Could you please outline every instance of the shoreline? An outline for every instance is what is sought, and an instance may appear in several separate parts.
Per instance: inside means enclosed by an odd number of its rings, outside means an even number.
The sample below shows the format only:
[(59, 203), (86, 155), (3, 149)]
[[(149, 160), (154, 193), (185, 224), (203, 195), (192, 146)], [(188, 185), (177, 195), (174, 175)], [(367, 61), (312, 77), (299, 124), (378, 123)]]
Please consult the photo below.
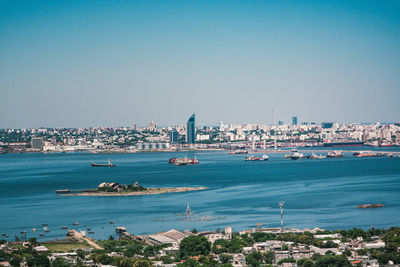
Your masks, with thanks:
[(169, 193), (186, 192), (195, 191), (206, 190), (209, 188), (205, 187), (175, 187), (171, 188), (146, 188), (148, 189), (144, 191), (128, 192), (98, 192), (100, 191), (94, 192), (70, 193), (71, 194), (60, 194), (58, 195), (65, 196), (130, 196), (147, 195), (162, 194)]

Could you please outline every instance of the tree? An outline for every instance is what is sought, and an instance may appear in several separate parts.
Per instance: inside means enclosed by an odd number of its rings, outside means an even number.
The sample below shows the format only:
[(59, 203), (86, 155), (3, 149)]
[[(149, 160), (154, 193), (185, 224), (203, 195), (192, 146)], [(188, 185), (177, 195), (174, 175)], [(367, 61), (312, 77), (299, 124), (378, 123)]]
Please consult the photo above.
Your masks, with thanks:
[(263, 263), (263, 259), (262, 254), (258, 251), (257, 251), (250, 253), (245, 259), (247, 264), (253, 266), (253, 267), (257, 267), (261, 264)]
[(301, 258), (303, 259), (299, 259), (297, 262), (297, 265), (301, 267), (313, 267), (314, 265), (313, 261), (311, 259), (307, 258)]
[(263, 257), (264, 262), (267, 264), (272, 264), (274, 262), (275, 258), (275, 253), (271, 252), (268, 252), (262, 255)]
[(14, 253), (10, 261), (10, 264), (13, 266), (20, 266), (20, 262), (21, 263), (23, 259), (22, 255), (21, 255)]
[(192, 235), (183, 239), (180, 244), (179, 251), (182, 258), (190, 256), (204, 255), (208, 255), (211, 249), (211, 243), (210, 243), (205, 236)]
[(50, 267), (50, 262), (47, 256), (39, 254), (35, 254), (31, 257), (27, 257), (27, 263), (29, 267), (33, 266), (34, 267)]
[(277, 264), (277, 265), (281, 265), (283, 263), (296, 263), (296, 260), (293, 258), (283, 258), (285, 259), (281, 259)]
[(82, 249), (78, 249), (77, 251), (76, 249), (76, 252), (79, 258), (83, 259), (84, 257), (85, 259), (85, 253)]
[(220, 260), (222, 264), (229, 263), (231, 263), (233, 259), (234, 258), (230, 255), (225, 254), (221, 254), (220, 256)]

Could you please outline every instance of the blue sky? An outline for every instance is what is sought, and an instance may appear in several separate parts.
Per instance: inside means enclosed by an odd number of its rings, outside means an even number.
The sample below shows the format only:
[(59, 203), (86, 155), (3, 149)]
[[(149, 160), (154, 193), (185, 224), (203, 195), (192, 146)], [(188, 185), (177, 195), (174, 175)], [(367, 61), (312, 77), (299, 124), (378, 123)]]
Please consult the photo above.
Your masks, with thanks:
[(325, 121), (354, 122), (399, 121), (400, 104), (400, 1), (394, 1), (128, 1), (16, 1), (0, 1), (0, 128), (15, 127), (52, 127), (127, 126), (133, 123), (144, 125), (153, 119), (160, 125), (175, 125), (184, 123), (192, 113), (196, 113), (197, 125), (215, 125), (221, 120), (227, 123), (270, 123), (273, 108), (276, 120), (290, 121), (291, 116), (297, 115), (300, 121)]

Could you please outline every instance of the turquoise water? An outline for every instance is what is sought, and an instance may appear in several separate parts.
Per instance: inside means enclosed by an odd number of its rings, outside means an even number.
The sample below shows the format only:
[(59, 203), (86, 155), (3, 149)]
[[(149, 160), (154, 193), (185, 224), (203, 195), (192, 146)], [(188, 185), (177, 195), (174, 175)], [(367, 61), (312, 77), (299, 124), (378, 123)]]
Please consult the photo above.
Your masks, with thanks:
[[(114, 226), (108, 222), (115, 221), (115, 226), (125, 226), (132, 234), (148, 234), (173, 228), (182, 230), (189, 229), (214, 230), (228, 225), (238, 230), (254, 227), (256, 223), (262, 222), (264, 227), (275, 227), (280, 225), (279, 201), (285, 201), (284, 222), (286, 227), (340, 229), (396, 226), (400, 226), (400, 158), (356, 158), (347, 152), (343, 158), (314, 160), (308, 159), (294, 161), (283, 158), (283, 154), (269, 154), (270, 160), (266, 162), (244, 162), (244, 155), (229, 155), (225, 152), (183, 152), (179, 153), (150, 153), (110, 155), (77, 153), (47, 154), (10, 154), (0, 155), (0, 232), (8, 234), (11, 239), (25, 229), (28, 237), (38, 237), (42, 231), (42, 223), (48, 223), (50, 232), (45, 234), (44, 239), (61, 238), (65, 235), (65, 230), (60, 230), (61, 226), (83, 230), (90, 227), (94, 237), (104, 239), (114, 233)], [(94, 188), (103, 181), (112, 181), (132, 184), (136, 181), (146, 187), (205, 186), (210, 190), (157, 195), (112, 197), (90, 196), (59, 196), (55, 194), (55, 189), (81, 189)], [(202, 164), (194, 166), (174, 166), (167, 164), (167, 159), (174, 156), (194, 158), (195, 154)], [(105, 162), (110, 158), (118, 166), (114, 168), (94, 168), (89, 165), (92, 161)], [(385, 207), (377, 209), (356, 209), (357, 205), (366, 203), (384, 203)], [(194, 214), (188, 222), (181, 214), (185, 211), (187, 200)], [(71, 226), (76, 220), (80, 225), (76, 227)], [(32, 233), (31, 228), (39, 229)]]

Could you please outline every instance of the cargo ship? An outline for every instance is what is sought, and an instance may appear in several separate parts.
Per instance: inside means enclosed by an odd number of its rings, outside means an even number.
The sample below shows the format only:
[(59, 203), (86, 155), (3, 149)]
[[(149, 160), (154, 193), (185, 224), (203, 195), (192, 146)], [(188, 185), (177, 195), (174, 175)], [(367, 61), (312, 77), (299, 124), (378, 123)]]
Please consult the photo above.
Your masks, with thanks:
[(196, 157), (192, 159), (186, 157), (184, 158), (170, 158), (168, 161), (169, 164), (172, 164), (176, 166), (183, 166), (191, 164), (199, 164), (199, 162)]
[(264, 155), (261, 157), (250, 156), (245, 158), (245, 161), (265, 161), (269, 159), (268, 155)]
[(104, 164), (101, 164), (92, 162), (91, 165), (93, 167), (116, 167), (116, 165), (111, 163), (111, 161), (109, 158), (108, 163)]
[(364, 142), (358, 141), (334, 141), (332, 142), (324, 142), (324, 147), (328, 147), (345, 146), (361, 146), (365, 143)]
[(365, 151), (360, 151), (362, 152), (357, 152), (353, 153), (353, 156), (358, 157), (382, 157), (386, 155), (383, 153), (377, 153)]

